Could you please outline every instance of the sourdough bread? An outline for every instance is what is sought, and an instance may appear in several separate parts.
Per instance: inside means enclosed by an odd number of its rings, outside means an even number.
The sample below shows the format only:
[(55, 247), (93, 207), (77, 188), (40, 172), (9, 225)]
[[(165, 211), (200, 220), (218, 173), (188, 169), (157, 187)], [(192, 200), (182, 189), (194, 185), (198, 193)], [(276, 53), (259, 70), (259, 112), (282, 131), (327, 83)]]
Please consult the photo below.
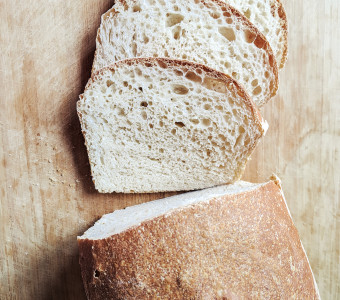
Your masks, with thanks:
[(296, 229), (293, 223), (281, 189), (273, 180), (263, 184), (254, 184), (242, 182), (179, 195), (126, 208), (104, 216), (78, 240), (83, 281), (88, 299), (284, 299), (320, 299), (314, 277)]
[(92, 174), (96, 189), (100, 192), (149, 192), (193, 190), (236, 181), (241, 176), (248, 158), (266, 129), (266, 125), (250, 98), (239, 84), (229, 76), (201, 65), (178, 60), (152, 58), (148, 59), (135, 59), (119, 62), (108, 68), (103, 69), (91, 79), (77, 104), (77, 108), (88, 151)]
[(278, 0), (222, 0), (234, 7), (241, 12), (264, 34), (270, 45), (275, 55), (279, 67), (283, 68), (287, 59), (288, 49), (288, 23), (285, 11), (282, 3)]
[(113, 8), (102, 16), (102, 21), (97, 36), (97, 48), (93, 65), (93, 73), (101, 68), (109, 65), (113, 62), (129, 58), (140, 57), (167, 57), (175, 59), (183, 59), (206, 65), (231, 76), (244, 86), (256, 105), (261, 106), (277, 93), (278, 85), (278, 73), (276, 59), (268, 42), (256, 27), (244, 16), (234, 8), (221, 1), (215, 0), (123, 0), (117, 0)]

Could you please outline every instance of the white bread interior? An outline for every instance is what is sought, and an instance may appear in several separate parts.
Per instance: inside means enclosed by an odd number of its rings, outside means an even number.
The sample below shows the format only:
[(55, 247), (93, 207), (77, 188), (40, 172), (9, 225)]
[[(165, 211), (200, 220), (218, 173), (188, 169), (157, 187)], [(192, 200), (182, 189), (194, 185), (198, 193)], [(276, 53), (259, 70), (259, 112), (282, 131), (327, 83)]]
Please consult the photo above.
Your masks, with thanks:
[(98, 73), (89, 83), (77, 106), (78, 111), (88, 151), (92, 174), (96, 189), (101, 192), (147, 192), (193, 190), (229, 183), (238, 180), (252, 151), (267, 128), (267, 124), (263, 121), (252, 101), (239, 84), (226, 75), (200, 65), (187, 62), (168, 59), (135, 59), (121, 62)]

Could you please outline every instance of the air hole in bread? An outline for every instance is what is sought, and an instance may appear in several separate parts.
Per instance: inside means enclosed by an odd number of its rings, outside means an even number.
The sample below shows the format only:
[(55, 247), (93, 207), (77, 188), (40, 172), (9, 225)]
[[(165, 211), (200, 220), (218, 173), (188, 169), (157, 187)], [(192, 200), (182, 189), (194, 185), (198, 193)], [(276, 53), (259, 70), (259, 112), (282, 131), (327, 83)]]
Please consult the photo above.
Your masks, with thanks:
[(212, 90), (219, 93), (226, 93), (227, 90), (226, 83), (221, 80), (216, 79), (212, 78), (206, 77), (203, 82), (203, 86), (210, 90)]
[(181, 22), (184, 18), (184, 16), (180, 14), (168, 13), (165, 15), (167, 16), (166, 25), (167, 27), (171, 27)]
[(172, 135), (175, 135), (176, 133), (176, 129), (172, 129), (171, 132)]
[(175, 94), (184, 95), (188, 93), (189, 91), (189, 90), (186, 86), (177, 84), (173, 85), (173, 91)]
[(216, 108), (217, 110), (222, 111), (223, 109), (224, 108), (220, 105), (217, 105)]
[(231, 14), (229, 12), (225, 11), (223, 14), (224, 17), (229, 17), (227, 18), (231, 17)]
[(226, 23), (228, 24), (232, 24), (233, 22), (232, 18), (226, 18)]
[(269, 74), (270, 75), (268, 71), (265, 71), (265, 75), (264, 73), (265, 77), (265, 78), (269, 78)]
[(133, 8), (133, 12), (140, 12), (141, 11), (141, 7), (137, 5), (134, 5)]
[(184, 76), (188, 79), (192, 81), (200, 83), (202, 82), (202, 78), (195, 73), (190, 71)]
[(226, 68), (230, 68), (231, 66), (232, 65), (228, 62), (225, 62), (224, 65)]
[(224, 27), (220, 27), (218, 30), (220, 34), (226, 38), (226, 39), (230, 41), (234, 41), (236, 39), (234, 30), (232, 28)]
[(142, 92), (143, 92), (143, 88), (142, 87), (138, 87), (138, 90)]
[(211, 125), (211, 120), (209, 119), (203, 119), (202, 122), (203, 125), (207, 127)]
[(111, 87), (109, 86), (113, 85), (113, 81), (109, 80), (107, 80), (106, 83), (107, 87)]
[(252, 86), (256, 87), (258, 85), (258, 81), (259, 80), (255, 79), (251, 82)]
[(185, 127), (185, 124), (182, 122), (175, 122), (175, 125), (181, 128)]
[(180, 26), (176, 26), (173, 31), (173, 36), (175, 40), (178, 40), (181, 36), (181, 28)]
[(143, 75), (142, 71), (138, 68), (135, 68), (135, 74), (138, 76), (142, 76)]
[(159, 151), (160, 153), (164, 153), (164, 149), (162, 148), (160, 148)]
[(133, 56), (135, 56), (136, 58), (137, 54), (137, 45), (134, 41), (132, 44), (132, 52)]
[(209, 104), (205, 104), (204, 107), (205, 110), (210, 110), (211, 109), (211, 105)]
[(142, 111), (141, 115), (142, 113), (142, 117), (145, 121), (147, 118), (147, 113), (145, 111)]
[(241, 135), (239, 135), (236, 140), (235, 145), (236, 146), (242, 145), (241, 144), (243, 140), (243, 136)]
[(152, 126), (154, 125), (150, 123), (149, 126), (152, 130), (154, 126)]
[(256, 37), (256, 34), (249, 30), (245, 30), (244, 32), (244, 36), (247, 43), (253, 43)]
[(258, 86), (253, 90), (252, 94), (253, 92), (253, 95), (257, 95), (261, 93), (262, 89), (260, 86)]
[(183, 76), (183, 72), (179, 70), (174, 69), (174, 73), (178, 76)]
[(245, 16), (249, 19), (251, 15), (251, 12), (249, 8), (247, 10), (243, 12)]
[(128, 87), (128, 82), (126, 81), (123, 82), (124, 87)]
[(149, 41), (149, 37), (147, 37), (144, 33), (143, 36), (143, 40), (146, 45)]
[(221, 16), (221, 14), (217, 12), (209, 12), (210, 16), (215, 19), (219, 19)]
[(161, 60), (157, 60), (157, 63), (161, 68), (166, 69), (168, 67), (166, 63), (165, 62)]
[(199, 120), (197, 119), (190, 119), (190, 123), (191, 122), (196, 125), (199, 124)]
[(148, 107), (148, 103), (146, 101), (142, 101), (140, 105), (143, 107)]
[(164, 126), (164, 122), (163, 121), (159, 121), (159, 126), (162, 127)]

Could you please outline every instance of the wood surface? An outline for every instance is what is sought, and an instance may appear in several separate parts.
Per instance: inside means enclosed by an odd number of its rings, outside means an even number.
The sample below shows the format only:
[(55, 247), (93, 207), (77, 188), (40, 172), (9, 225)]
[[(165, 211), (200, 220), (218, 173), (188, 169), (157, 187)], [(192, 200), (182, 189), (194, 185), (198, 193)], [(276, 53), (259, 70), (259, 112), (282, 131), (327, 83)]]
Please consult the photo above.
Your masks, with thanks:
[[(113, 1), (104, 0), (42, 1), (18, 1), (0, 0), (0, 7), (0, 184), (0, 299), (85, 299), (78, 261), (76, 237), (81, 234), (103, 214), (131, 205), (170, 195), (165, 193), (144, 195), (100, 194), (95, 191), (91, 179), (87, 155), (76, 112), (76, 102), (89, 77), (95, 46), (95, 37), (101, 14), (111, 7)], [(309, 258), (323, 299), (340, 299), (339, 237), (340, 233), (339, 211), (340, 87), (340, 1), (295, 0), (284, 2), (289, 20), (289, 57), (285, 69), (281, 72), (279, 93), (263, 110), (263, 114), (270, 124), (270, 129), (249, 163), (243, 179), (258, 182), (263, 181), (274, 172), (281, 177), (288, 204)]]

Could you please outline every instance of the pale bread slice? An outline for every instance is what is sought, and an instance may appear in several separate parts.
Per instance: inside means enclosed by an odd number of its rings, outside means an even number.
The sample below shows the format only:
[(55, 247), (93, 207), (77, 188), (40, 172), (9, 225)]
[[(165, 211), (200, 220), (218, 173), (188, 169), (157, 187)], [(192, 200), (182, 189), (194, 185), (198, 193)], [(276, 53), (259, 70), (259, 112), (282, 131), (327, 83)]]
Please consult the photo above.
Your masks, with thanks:
[(242, 174), (248, 158), (268, 126), (263, 120), (250, 98), (239, 84), (227, 75), (198, 64), (178, 60), (151, 58), (149, 59), (133, 59), (119, 62), (101, 70), (91, 79), (77, 104), (77, 108), (88, 151), (92, 174), (96, 189), (100, 192), (151, 192), (189, 190), (198, 189), (236, 181)]
[(279, 0), (222, 0), (234, 7), (241, 12), (264, 34), (270, 45), (275, 55), (279, 67), (283, 68), (287, 59), (288, 51), (288, 22), (284, 8), (282, 4)]
[(292, 220), (281, 189), (277, 182), (272, 181), (261, 184), (242, 182), (179, 195), (134, 206), (105, 215), (78, 239), (80, 263), (85, 289), (88, 299), (269, 299), (320, 299), (318, 289), (304, 249)]
[(241, 13), (234, 8), (221, 1), (213, 0), (123, 0), (117, 0), (113, 8), (103, 15), (101, 25), (98, 31), (96, 42), (97, 48), (93, 65), (93, 72), (120, 60), (137, 57), (167, 57), (175, 59), (182, 59), (206, 65), (229, 75), (242, 84), (257, 106), (261, 106), (277, 93), (278, 85), (278, 70), (276, 60), (272, 50), (264, 35)]

